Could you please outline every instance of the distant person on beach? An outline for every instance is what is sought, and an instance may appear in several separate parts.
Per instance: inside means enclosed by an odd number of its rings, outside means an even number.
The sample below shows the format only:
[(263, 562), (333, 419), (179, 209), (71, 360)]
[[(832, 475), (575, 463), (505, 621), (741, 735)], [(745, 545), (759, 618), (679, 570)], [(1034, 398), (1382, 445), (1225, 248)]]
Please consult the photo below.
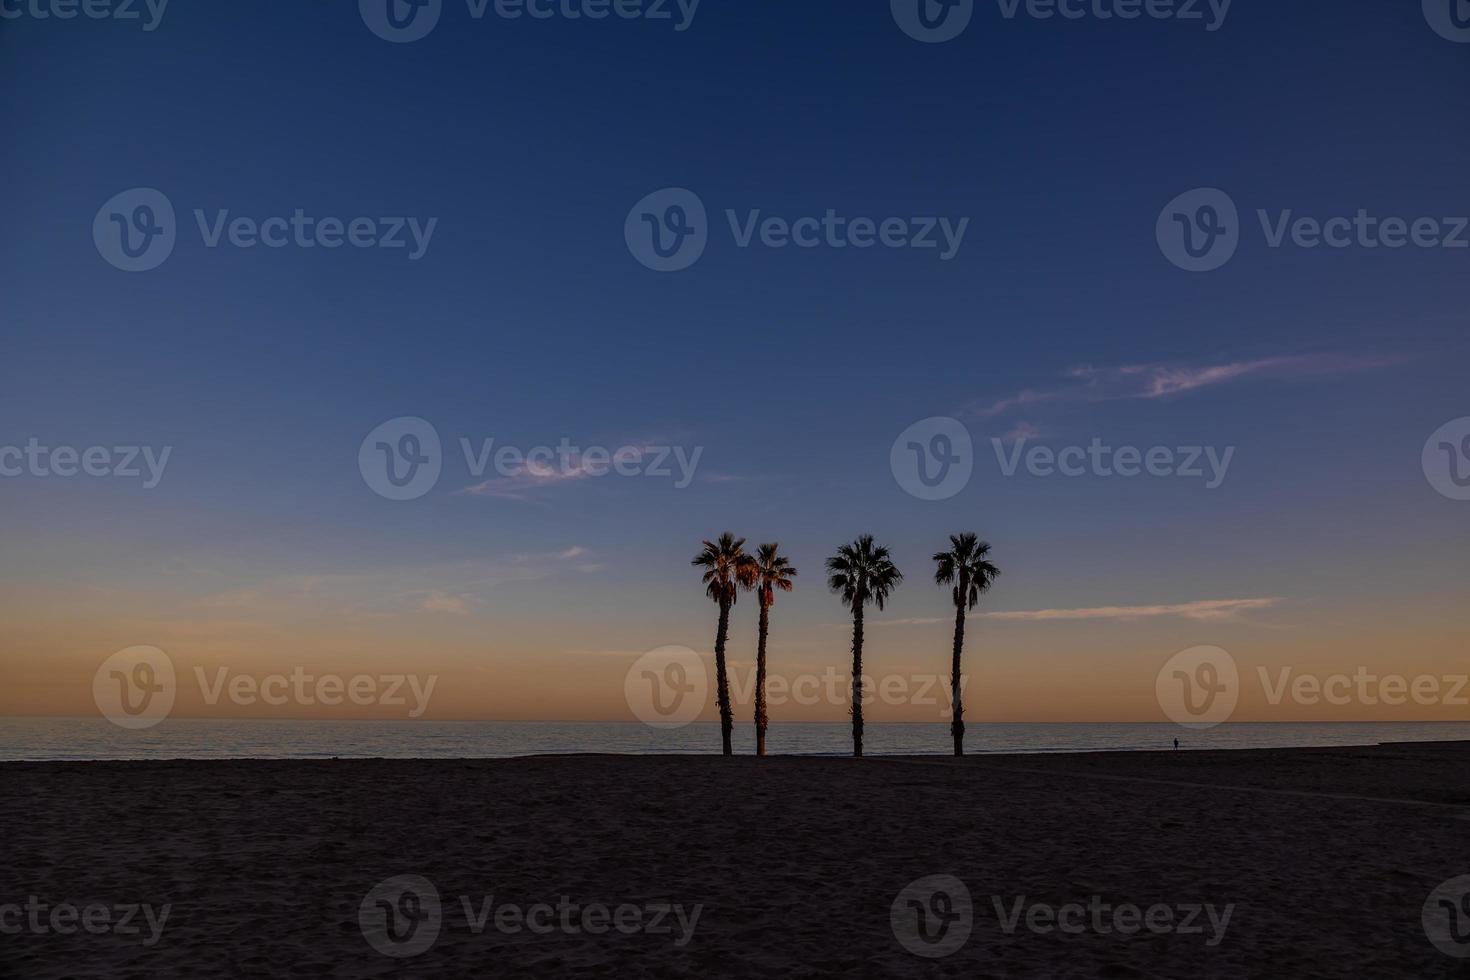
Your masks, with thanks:
[(1180, 743), (1177, 737), (1173, 741), (1174, 749), (1177, 750), (1180, 748)]

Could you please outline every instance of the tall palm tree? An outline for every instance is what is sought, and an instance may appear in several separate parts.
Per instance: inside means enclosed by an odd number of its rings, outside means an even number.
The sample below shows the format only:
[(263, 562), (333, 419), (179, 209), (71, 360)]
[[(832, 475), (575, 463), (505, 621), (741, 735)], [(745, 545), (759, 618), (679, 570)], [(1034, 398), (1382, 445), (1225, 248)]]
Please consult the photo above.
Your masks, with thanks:
[(982, 594), (988, 592), (1001, 570), (987, 559), (992, 545), (979, 539), (975, 533), (967, 532), (950, 536), (950, 549), (933, 555), (936, 565), (935, 584), (952, 586), (952, 598), (956, 611), (951, 667), (952, 729), (954, 756), (962, 756), (964, 729), (961, 689), (961, 660), (967, 611), (975, 608)]
[(797, 571), (785, 556), (780, 555), (778, 542), (760, 545), (754, 560), (753, 580), (759, 606), (759, 616), (754, 718), (756, 734), (756, 755), (765, 756), (765, 741), (768, 721), (765, 691), (766, 675), (766, 655), (769, 621), (769, 610), (776, 591), (792, 592)]
[(852, 727), (855, 757), (862, 757), (863, 751), (862, 689), (861, 685), (864, 605), (871, 603), (882, 610), (893, 589), (902, 581), (903, 576), (891, 560), (887, 547), (876, 546), (872, 535), (863, 535), (850, 544), (843, 545), (826, 562), (829, 589), (840, 597), (853, 614), (852, 655)]
[(705, 570), (701, 580), (706, 585), (706, 594), (720, 607), (715, 646), (717, 682), (717, 702), (721, 719), (723, 755), (733, 755), (732, 740), (733, 721), (725, 655), (730, 610), (742, 589), (750, 589), (753, 583), (754, 559), (743, 550), (744, 540), (727, 531), (714, 542), (705, 539), (701, 552), (690, 563)]

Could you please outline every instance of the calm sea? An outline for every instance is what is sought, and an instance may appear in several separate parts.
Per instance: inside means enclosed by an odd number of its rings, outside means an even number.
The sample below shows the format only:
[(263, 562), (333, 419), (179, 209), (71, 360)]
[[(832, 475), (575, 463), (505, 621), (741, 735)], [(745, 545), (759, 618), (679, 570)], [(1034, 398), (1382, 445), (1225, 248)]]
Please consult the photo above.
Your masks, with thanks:
[[(100, 718), (0, 718), (0, 761), (193, 758), (325, 758), (332, 757), (487, 758), (582, 752), (643, 754), (719, 752), (719, 725), (699, 722), (677, 730), (655, 730), (637, 723), (237, 720), (172, 719), (142, 732), (125, 731)], [(1397, 741), (1470, 740), (1470, 722), (1426, 723), (1230, 723), (1206, 730), (1187, 730), (1171, 724), (969, 724), (966, 739), (967, 752), (1039, 753), (1096, 750), (1168, 750), (1176, 737), (1185, 749), (1358, 745)], [(950, 746), (947, 724), (868, 724), (864, 747), (869, 754), (948, 754)], [(791, 723), (772, 727), (768, 734), (768, 751), (775, 754), (840, 755), (851, 752), (850, 729), (846, 724)], [(754, 750), (751, 725), (736, 726), (735, 751), (746, 755)]]

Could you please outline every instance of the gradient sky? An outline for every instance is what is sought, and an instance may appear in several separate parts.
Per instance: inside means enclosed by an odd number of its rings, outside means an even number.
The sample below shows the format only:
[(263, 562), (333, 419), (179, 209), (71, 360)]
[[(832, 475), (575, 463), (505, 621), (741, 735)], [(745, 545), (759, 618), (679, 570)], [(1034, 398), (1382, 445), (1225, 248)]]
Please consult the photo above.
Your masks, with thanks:
[[(954, 530), (979, 530), (1005, 573), (968, 635), (970, 720), (1159, 720), (1154, 673), (1175, 650), (1218, 643), (1250, 670), (1463, 672), (1470, 506), (1436, 494), (1420, 469), (1420, 448), (1439, 425), (1470, 413), (1465, 391), (1470, 250), (1267, 248), (1253, 212), (1440, 217), (1470, 214), (1470, 49), (1432, 33), (1417, 3), (1236, 1), (1220, 31), (1172, 21), (1010, 21), (982, 2), (967, 33), (946, 45), (910, 41), (879, 0), (770, 4), (704, 0), (689, 31), (643, 21), (473, 21), (455, 0), (427, 39), (394, 46), (370, 34), (351, 3), (172, 4), (155, 32), (113, 21), (0, 20), (3, 276), (0, 445), (171, 445), (173, 456), (157, 489), (118, 479), (0, 478), (0, 714), (92, 713), (91, 672), (115, 649), (153, 643), (185, 668), (437, 673), (433, 718), (627, 719), (621, 680), (634, 654), (670, 643), (710, 649), (715, 616), (688, 564), (701, 539), (726, 530), (783, 544), (802, 576), (773, 612), (772, 670), (789, 675), (845, 666), (845, 612), (822, 585), (821, 559), (862, 531), (890, 545), (908, 583), (870, 629), (867, 665), (878, 675), (945, 671), (952, 615), (926, 560)], [(607, 476), (478, 495), (454, 444), (460, 436), (518, 446), (671, 443), (704, 449), (694, 484)], [(735, 248), (722, 211), (971, 218), (962, 251), (947, 263), (930, 251)], [(987, 440), (1025, 435), (1034, 443), (1236, 447), (1227, 480), (1002, 477)], [(429, 251), (204, 248), (191, 209), (255, 215), (438, 217)], [(634, 262), (623, 242), (623, 219), (642, 196), (671, 185), (697, 191), (716, 226), (708, 252), (691, 270), (659, 275)], [(1241, 208), (1246, 238), (1224, 269), (1191, 275), (1160, 255), (1153, 223), (1171, 197), (1201, 185), (1226, 189)], [(958, 497), (931, 503), (907, 495), (889, 472), (889, 444), (909, 424), (935, 414), (961, 417), (977, 439), (976, 475)], [(448, 444), (443, 479), (421, 500), (391, 503), (364, 486), (356, 455), (366, 433), (397, 415), (428, 418)], [(99, 258), (89, 230), (104, 200), (139, 185), (163, 190), (181, 214), (180, 244), (158, 270), (125, 274)], [(1270, 707), (1245, 699), (1241, 719), (1466, 718), (1465, 709)], [(736, 607), (732, 659), (753, 657), (755, 603)], [(868, 720), (933, 720), (933, 709), (882, 705)], [(788, 710), (790, 718), (843, 720), (835, 704)]]

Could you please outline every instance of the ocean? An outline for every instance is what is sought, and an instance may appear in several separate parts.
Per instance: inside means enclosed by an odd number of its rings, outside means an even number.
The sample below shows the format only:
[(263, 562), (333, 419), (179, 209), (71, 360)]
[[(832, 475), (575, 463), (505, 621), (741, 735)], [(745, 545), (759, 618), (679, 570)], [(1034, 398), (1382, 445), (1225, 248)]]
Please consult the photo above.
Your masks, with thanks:
[[(208, 758), (499, 758), (560, 753), (713, 754), (721, 750), (718, 724), (702, 722), (671, 730), (656, 730), (639, 723), (551, 722), (170, 719), (146, 731), (125, 731), (100, 718), (0, 717), (0, 761)], [(999, 724), (969, 723), (966, 736), (966, 753), (1034, 753), (1115, 750), (1170, 750), (1176, 737), (1186, 750), (1352, 745), (1399, 741), (1470, 740), (1470, 722), (1356, 722), (1352, 723), (1226, 723), (1211, 729), (1192, 730), (1169, 724)], [(947, 724), (867, 724), (864, 750), (871, 755), (949, 754), (951, 745)], [(850, 728), (846, 723), (784, 723), (768, 731), (768, 751), (773, 754), (844, 755), (851, 751)], [(755, 749), (752, 725), (737, 723), (734, 734), (735, 752), (748, 755)]]

